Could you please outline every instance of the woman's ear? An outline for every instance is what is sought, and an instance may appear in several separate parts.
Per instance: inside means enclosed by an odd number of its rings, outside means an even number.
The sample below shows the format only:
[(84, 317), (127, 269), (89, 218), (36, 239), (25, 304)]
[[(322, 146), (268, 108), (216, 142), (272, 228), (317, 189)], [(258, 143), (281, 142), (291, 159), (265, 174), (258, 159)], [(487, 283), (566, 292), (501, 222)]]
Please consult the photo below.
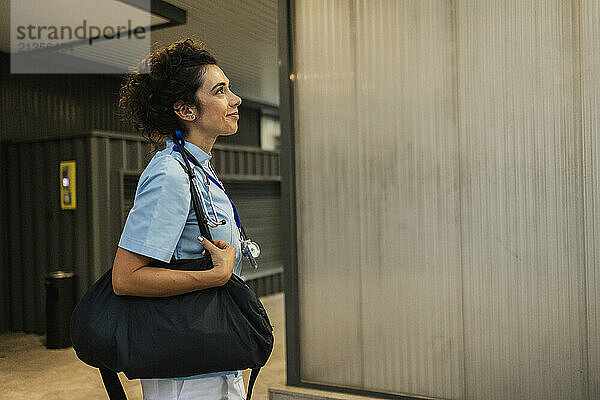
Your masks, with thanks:
[(196, 107), (185, 104), (182, 100), (178, 100), (180, 101), (175, 102), (173, 106), (174, 111), (176, 115), (184, 121), (194, 121), (196, 118), (196, 113), (195, 115)]

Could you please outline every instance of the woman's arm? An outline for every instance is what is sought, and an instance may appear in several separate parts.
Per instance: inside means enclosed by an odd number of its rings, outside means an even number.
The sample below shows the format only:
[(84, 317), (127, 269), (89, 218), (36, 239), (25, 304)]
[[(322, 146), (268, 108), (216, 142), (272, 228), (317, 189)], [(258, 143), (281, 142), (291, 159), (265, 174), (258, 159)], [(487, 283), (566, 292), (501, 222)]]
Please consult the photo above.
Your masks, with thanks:
[(112, 279), (113, 289), (116, 295), (166, 297), (222, 285), (222, 279), (215, 275), (214, 270), (200, 271), (181, 271), (147, 266), (151, 258), (118, 247), (113, 265)]
[(201, 243), (211, 254), (214, 266), (211, 270), (203, 271), (182, 271), (146, 266), (151, 258), (118, 247), (113, 265), (112, 278), (113, 291), (118, 295), (124, 295), (148, 297), (162, 297), (171, 296), (223, 285), (228, 281), (232, 273), (235, 262), (236, 247), (217, 239), (214, 244), (205, 239)]

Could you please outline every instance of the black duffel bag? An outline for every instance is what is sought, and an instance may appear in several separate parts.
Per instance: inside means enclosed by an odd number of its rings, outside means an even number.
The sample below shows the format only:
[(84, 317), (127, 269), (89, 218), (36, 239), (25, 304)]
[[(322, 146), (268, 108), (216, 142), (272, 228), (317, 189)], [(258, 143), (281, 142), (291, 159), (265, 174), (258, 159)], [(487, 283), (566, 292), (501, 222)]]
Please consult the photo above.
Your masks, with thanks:
[[(273, 328), (263, 306), (258, 298), (239, 276), (233, 274), (225, 285), (167, 297), (117, 296), (112, 289), (112, 267), (91, 286), (72, 313), (70, 331), (73, 347), (79, 359), (87, 364), (100, 369), (105, 387), (111, 399), (126, 399), (122, 385), (116, 373), (122, 371), (128, 379), (183, 377), (215, 372), (252, 369), (247, 394), (247, 400), (251, 399), (252, 388), (261, 367), (265, 365), (273, 349)], [(174, 260), (167, 264), (153, 259), (149, 266), (183, 270), (207, 270), (214, 267), (207, 250), (205, 258), (182, 260)], [(194, 187), (190, 178), (190, 187), (194, 207), (203, 237), (212, 240)], [(192, 170), (184, 154), (188, 174)]]

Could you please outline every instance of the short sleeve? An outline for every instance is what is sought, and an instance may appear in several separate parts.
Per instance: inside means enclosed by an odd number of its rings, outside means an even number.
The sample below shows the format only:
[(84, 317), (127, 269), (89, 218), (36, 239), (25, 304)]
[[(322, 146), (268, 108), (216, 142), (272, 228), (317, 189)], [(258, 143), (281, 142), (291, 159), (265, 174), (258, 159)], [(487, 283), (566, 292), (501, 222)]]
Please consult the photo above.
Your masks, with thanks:
[(191, 196), (189, 189), (189, 178), (178, 161), (168, 154), (157, 159), (153, 165), (149, 165), (140, 178), (136, 192), (133, 206), (127, 218), (118, 246), (130, 251), (169, 263), (179, 241), (187, 220), (189, 211)]

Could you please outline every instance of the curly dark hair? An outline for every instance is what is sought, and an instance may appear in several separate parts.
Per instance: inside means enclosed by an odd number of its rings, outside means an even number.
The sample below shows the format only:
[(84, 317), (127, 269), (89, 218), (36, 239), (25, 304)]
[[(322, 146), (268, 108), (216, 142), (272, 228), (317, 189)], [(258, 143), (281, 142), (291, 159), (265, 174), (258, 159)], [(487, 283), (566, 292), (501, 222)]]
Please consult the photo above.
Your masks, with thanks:
[(173, 43), (164, 48), (155, 51), (139, 63), (135, 69), (125, 76), (119, 92), (119, 105), (121, 118), (131, 123), (136, 130), (154, 146), (154, 153), (161, 147), (165, 139), (169, 138), (175, 129), (181, 129), (185, 137), (185, 128), (172, 108), (175, 102), (182, 100), (184, 104), (193, 105), (201, 112), (201, 107), (195, 95), (196, 91), (202, 86), (207, 64), (217, 65), (217, 61), (205, 47), (204, 43), (187, 38)]

